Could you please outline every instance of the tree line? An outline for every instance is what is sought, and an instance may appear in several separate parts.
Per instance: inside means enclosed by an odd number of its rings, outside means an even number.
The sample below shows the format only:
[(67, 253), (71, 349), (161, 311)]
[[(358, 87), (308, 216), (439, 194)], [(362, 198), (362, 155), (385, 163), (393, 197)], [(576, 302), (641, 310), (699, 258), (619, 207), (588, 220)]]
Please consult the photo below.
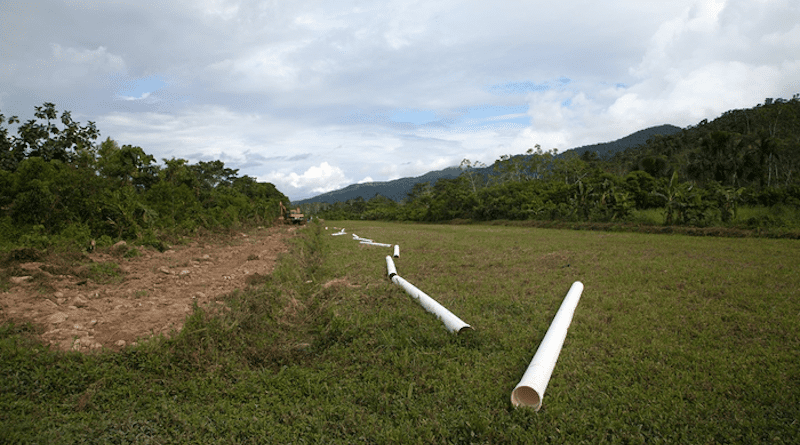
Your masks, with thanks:
[[(220, 161), (190, 163), (184, 159), (163, 159), (163, 165), (158, 165), (154, 157), (138, 146), (120, 145), (109, 137), (97, 144), (100, 133), (92, 121), (85, 125), (74, 121), (67, 110), (59, 114), (53, 103), (35, 107), (34, 119), (22, 122), (15, 116), (8, 118), (0, 113), (0, 242), (7, 247), (21, 246), (43, 248), (60, 241), (77, 242), (85, 245), (95, 240), (101, 244), (123, 239), (160, 247), (164, 239), (193, 233), (201, 229), (213, 230), (251, 224), (271, 224), (279, 215), (278, 201), (288, 202), (288, 198), (271, 184), (260, 182), (251, 177), (238, 175), (238, 170), (228, 168)], [(9, 126), (17, 124), (16, 134), (11, 134)]]
[(328, 219), (360, 219), (426, 221), (432, 222), (459, 219), (484, 221), (497, 219), (608, 222), (633, 220), (639, 211), (660, 210), (665, 224), (699, 226), (730, 224), (737, 220), (737, 212), (741, 206), (762, 207), (766, 212), (745, 222), (749, 226), (793, 224), (789, 219), (780, 219), (781, 208), (797, 209), (800, 205), (800, 98), (796, 94), (791, 100), (767, 99), (764, 104), (749, 109), (731, 110), (711, 122), (705, 121), (667, 136), (655, 136), (642, 145), (602, 157), (595, 152), (557, 154), (556, 150), (544, 150), (538, 145), (523, 155), (504, 155), (490, 166), (465, 159), (461, 164), (462, 174), (457, 178), (417, 184), (404, 200), (397, 202), (378, 195), (368, 200), (361, 198), (333, 204), (311, 203), (304, 210)]

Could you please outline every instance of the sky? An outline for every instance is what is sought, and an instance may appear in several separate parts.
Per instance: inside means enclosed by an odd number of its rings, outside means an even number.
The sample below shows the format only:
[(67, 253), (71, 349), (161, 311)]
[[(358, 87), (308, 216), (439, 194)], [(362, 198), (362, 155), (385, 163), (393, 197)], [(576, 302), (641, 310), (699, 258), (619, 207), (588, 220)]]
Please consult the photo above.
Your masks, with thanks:
[(800, 91), (800, 3), (796, 0), (568, 0), (549, 2), (514, 0), (481, 1), (245, 0), (0, 0), (0, 114), (32, 120), (35, 107), (49, 101), (81, 123), (95, 122), (102, 135), (123, 144), (138, 145), (158, 160), (180, 158), (192, 163), (216, 160), (260, 181), (271, 182), (294, 201), (357, 183), (411, 177), (459, 164), (463, 159), (491, 164), (502, 155), (523, 153), (538, 144), (543, 148), (561, 150), (618, 139), (641, 129), (665, 123), (684, 127), (715, 118), (727, 110), (753, 107), (768, 98), (790, 98)]

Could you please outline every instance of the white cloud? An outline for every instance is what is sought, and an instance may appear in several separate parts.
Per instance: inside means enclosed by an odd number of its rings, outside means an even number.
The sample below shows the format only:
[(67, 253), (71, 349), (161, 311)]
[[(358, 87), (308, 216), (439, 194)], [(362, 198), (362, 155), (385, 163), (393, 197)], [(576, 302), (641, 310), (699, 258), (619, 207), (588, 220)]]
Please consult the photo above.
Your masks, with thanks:
[(94, 50), (69, 47), (65, 48), (58, 43), (51, 44), (53, 58), (57, 61), (63, 61), (72, 64), (85, 67), (90, 70), (94, 71), (113, 72), (125, 71), (126, 66), (122, 57), (109, 53), (106, 47), (100, 46)]
[(23, 63), (10, 61), (5, 64), (10, 70), (7, 75), (13, 76), (13, 82), (24, 88), (39, 91), (41, 95), (51, 96), (65, 94), (75, 94), (79, 92), (83, 94), (88, 90), (102, 87), (107, 76), (114, 73), (124, 72), (127, 68), (125, 61), (121, 56), (111, 52), (104, 46), (99, 46), (95, 49), (67, 46), (56, 43), (49, 43), (49, 54), (40, 56), (28, 55), (32, 59)]
[(294, 54), (310, 42), (292, 42), (280, 44), (267, 44), (257, 48), (234, 59), (228, 59), (209, 65), (209, 70), (222, 88), (229, 88), (235, 91), (252, 92), (274, 90), (290, 90), (298, 86), (301, 68), (290, 60)]
[(600, 88), (595, 84), (580, 81), (567, 85), (562, 91), (533, 92), (528, 96), (532, 126), (521, 133), (515, 144), (527, 141), (539, 143), (544, 147), (565, 148), (612, 140), (646, 127), (668, 123), (681, 126), (693, 125), (703, 119), (712, 119), (728, 109), (754, 106), (766, 97), (791, 97), (797, 87), (796, 74), (800, 65), (800, 53), (786, 49), (800, 47), (800, 6), (783, 0), (772, 2), (733, 0), (724, 1), (694, 2), (678, 15), (665, 20), (653, 34), (639, 63), (632, 65), (629, 72), (633, 77), (627, 84)]
[[(793, 25), (776, 40), (773, 19), (780, 6), (789, 6), (784, 2), (770, 2), (730, 1), (700, 2), (685, 14), (662, 25), (651, 40), (651, 45), (641, 63), (632, 70), (642, 80), (634, 85), (609, 108), (609, 113), (619, 118), (626, 116), (666, 115), (681, 116), (679, 126), (694, 123), (704, 118), (711, 118), (727, 109), (754, 105), (763, 98), (790, 85), (800, 58), (800, 54), (795, 52), (792, 58), (764, 57), (787, 44), (800, 48), (800, 33), (795, 34)], [(800, 20), (800, 8), (788, 7), (784, 14)]]
[(146, 92), (141, 95), (141, 96), (137, 97), (120, 95), (115, 96), (117, 99), (129, 101), (133, 101), (144, 100), (149, 98), (151, 94), (150, 92)]
[(278, 171), (269, 173), (262, 179), (274, 183), (278, 188), (291, 197), (301, 195), (312, 196), (307, 193), (317, 194), (328, 192), (348, 185), (352, 180), (347, 178), (343, 170), (336, 166), (332, 166), (327, 162), (323, 162), (318, 166), (310, 166), (303, 174), (298, 174), (292, 171), (288, 173)]
[(239, 4), (230, 2), (225, 0), (207, 0), (197, 1), (195, 0), (195, 6), (199, 8), (203, 13), (215, 18), (215, 19), (230, 20), (236, 17), (240, 10)]

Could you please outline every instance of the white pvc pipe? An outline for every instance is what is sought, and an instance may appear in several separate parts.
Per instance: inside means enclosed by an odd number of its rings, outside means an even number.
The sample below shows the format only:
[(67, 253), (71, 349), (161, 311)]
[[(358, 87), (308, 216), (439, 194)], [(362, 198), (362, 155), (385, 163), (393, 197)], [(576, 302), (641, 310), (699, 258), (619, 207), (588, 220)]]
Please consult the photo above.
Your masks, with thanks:
[(377, 246), (386, 247), (391, 247), (391, 244), (380, 243), (371, 241), (360, 241), (360, 244), (364, 244)]
[(422, 306), (429, 312), (435, 315), (444, 323), (446, 328), (451, 332), (458, 333), (466, 329), (472, 329), (470, 325), (466, 323), (456, 316), (451, 312), (432, 298), (398, 275), (396, 275), (391, 279), (394, 283), (399, 285), (405, 289), (408, 294), (417, 299)]
[(388, 274), (389, 279), (392, 279), (397, 273), (394, 263), (391, 257), (390, 256), (386, 256), (386, 258)]
[(334, 233), (330, 235), (334, 236), (338, 236), (346, 234), (344, 228), (342, 228), (340, 232)]
[(437, 316), (445, 325), (448, 330), (453, 333), (459, 333), (466, 329), (472, 329), (470, 325), (466, 323), (432, 298), (398, 275), (397, 275), (392, 258), (388, 255), (386, 258), (390, 279), (396, 284), (400, 285), (411, 296), (417, 299), (420, 304), (429, 312)]
[(584, 287), (581, 282), (575, 282), (569, 290), (534, 356), (522, 378), (512, 392), (511, 401), (514, 406), (532, 406), (537, 412), (541, 407), (543, 397), (564, 342), (576, 307), (579, 301)]
[(393, 256), (396, 258), (398, 258), (400, 255), (399, 245), (395, 245), (394, 248), (394, 252)]
[(365, 241), (372, 242), (373, 240), (360, 237), (358, 235), (354, 234), (352, 234), (354, 240), (361, 241)]

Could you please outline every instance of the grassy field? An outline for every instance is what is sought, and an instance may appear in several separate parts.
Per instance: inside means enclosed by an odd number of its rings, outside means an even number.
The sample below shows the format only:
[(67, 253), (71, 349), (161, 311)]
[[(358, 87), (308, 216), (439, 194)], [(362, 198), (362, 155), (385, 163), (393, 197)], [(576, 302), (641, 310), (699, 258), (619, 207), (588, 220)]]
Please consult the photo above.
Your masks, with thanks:
[[(543, 229), (481, 225), (417, 225), (349, 221), (305, 228), (271, 277), (229, 297), (224, 307), (212, 313), (196, 309), (179, 335), (155, 339), (121, 352), (87, 356), (54, 352), (30, 339), (31, 325), (4, 324), (0, 334), (0, 443), (779, 443), (794, 443), (800, 435), (800, 242), (795, 240), (743, 239)], [(510, 394), (528, 365), (568, 289), (577, 280), (586, 286), (539, 412), (511, 407)], [(358, 244), (350, 235), (331, 237), (334, 225), (375, 241), (400, 245), (401, 257), (394, 260), (398, 273), (476, 329), (456, 336), (387, 278), (385, 257), (392, 249)]]

